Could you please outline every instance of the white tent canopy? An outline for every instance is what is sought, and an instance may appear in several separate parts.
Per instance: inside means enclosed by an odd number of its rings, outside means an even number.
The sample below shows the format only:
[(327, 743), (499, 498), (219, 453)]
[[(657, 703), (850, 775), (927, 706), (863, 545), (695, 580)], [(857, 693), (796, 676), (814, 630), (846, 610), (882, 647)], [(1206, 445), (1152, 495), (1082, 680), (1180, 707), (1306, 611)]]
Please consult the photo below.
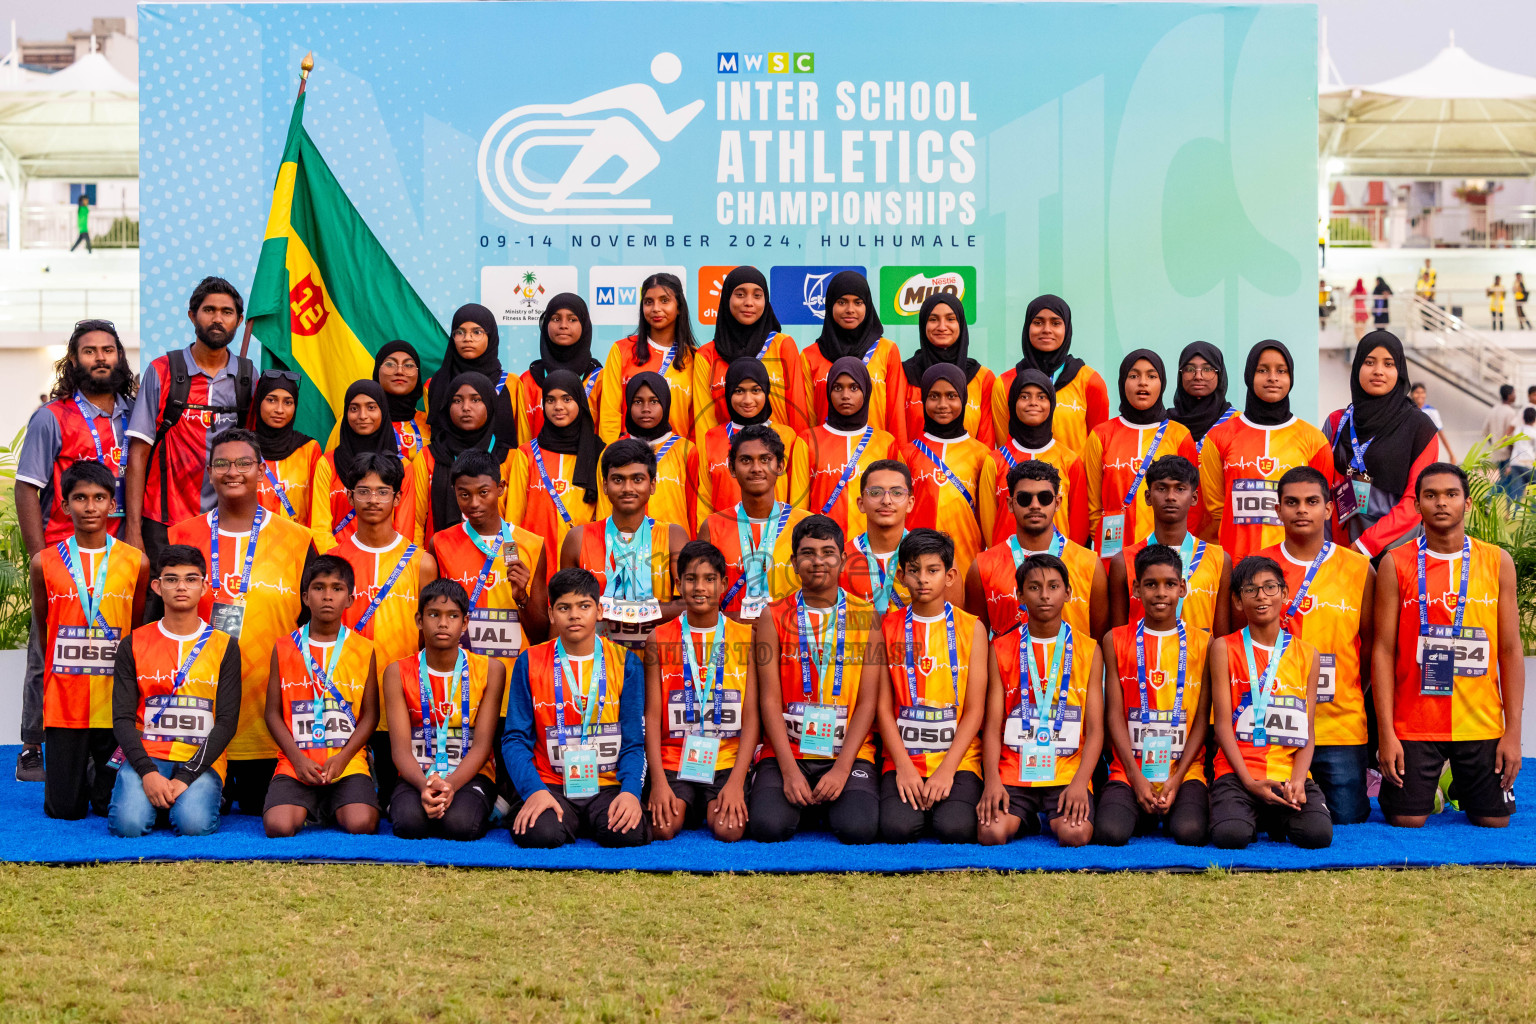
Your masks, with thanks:
[(1375, 85), (1321, 88), (1319, 98), (1319, 153), (1326, 166), (1331, 163), (1333, 176), (1382, 176), (1432, 178), (1522, 177), (1536, 174), (1536, 78), (1500, 70), (1476, 60), (1453, 42), (1423, 67)]
[(115, 69), (101, 53), (91, 53), (55, 74), (43, 75), (8, 66), (0, 66), (0, 173), (15, 189), (27, 179), (93, 180), (138, 177), (138, 86)]

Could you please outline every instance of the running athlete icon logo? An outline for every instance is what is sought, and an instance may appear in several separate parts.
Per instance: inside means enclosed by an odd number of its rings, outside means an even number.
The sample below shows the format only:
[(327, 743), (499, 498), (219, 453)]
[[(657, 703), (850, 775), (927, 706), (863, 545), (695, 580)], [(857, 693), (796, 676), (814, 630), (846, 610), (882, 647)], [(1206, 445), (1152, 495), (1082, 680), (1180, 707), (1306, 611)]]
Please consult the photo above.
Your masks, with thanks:
[[(633, 82), (564, 104), (528, 104), (511, 109), (493, 124), (482, 139), (478, 156), (478, 175), (484, 194), (499, 211), (523, 223), (606, 224), (671, 224), (672, 215), (652, 213), (650, 199), (620, 197), (658, 167), (662, 158), (642, 127), (661, 142), (671, 142), (705, 107), (701, 98), (669, 112), (653, 85)], [(650, 66), (651, 76), (661, 84), (675, 83), (682, 71), (681, 59), (668, 51), (655, 55)], [(616, 160), (623, 168), (612, 180), (596, 180), (607, 164)], [(550, 159), (565, 166), (555, 176), (534, 167), (548, 168)], [(539, 150), (555, 151), (555, 158)]]

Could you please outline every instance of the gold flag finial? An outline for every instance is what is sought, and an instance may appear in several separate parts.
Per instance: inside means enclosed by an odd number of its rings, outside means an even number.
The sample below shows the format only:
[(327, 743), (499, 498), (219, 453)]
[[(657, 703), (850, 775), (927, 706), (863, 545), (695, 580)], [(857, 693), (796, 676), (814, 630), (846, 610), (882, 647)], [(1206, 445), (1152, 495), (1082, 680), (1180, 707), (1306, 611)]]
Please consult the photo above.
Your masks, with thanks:
[(313, 54), (311, 50), (301, 61), (301, 79), (307, 80), (307, 78), (314, 65)]

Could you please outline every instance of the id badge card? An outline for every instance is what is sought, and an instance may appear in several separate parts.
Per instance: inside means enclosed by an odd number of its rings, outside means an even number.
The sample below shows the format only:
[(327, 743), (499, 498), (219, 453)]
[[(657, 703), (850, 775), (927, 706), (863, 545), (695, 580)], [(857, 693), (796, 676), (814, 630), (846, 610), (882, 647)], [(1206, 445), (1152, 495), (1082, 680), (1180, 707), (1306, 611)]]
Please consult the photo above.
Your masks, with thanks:
[(1336, 695), (1336, 658), (1334, 654), (1319, 652), (1319, 663), (1316, 699), (1318, 704), (1332, 703)]
[(1144, 776), (1149, 782), (1162, 783), (1169, 779), (1172, 766), (1173, 738), (1170, 731), (1149, 729), (1143, 731), (1141, 768)]
[(564, 752), (564, 794), (571, 799), (581, 799), (597, 796), (599, 789), (597, 751), (589, 747), (575, 748), (567, 747)]
[(1030, 741), (1026, 743), (1021, 751), (1019, 781), (1029, 783), (1051, 783), (1056, 777), (1056, 754), (1054, 740), (1049, 729), (1036, 730)]
[(799, 746), (802, 756), (830, 758), (836, 755), (837, 709), (835, 705), (819, 704), (806, 704), (803, 713), (803, 730)]
[(1359, 506), (1351, 480), (1345, 479), (1338, 482), (1331, 488), (1332, 496), (1338, 519), (1341, 524), (1348, 521), (1358, 514)]
[(1124, 512), (1117, 514), (1104, 514), (1101, 523), (1100, 546), (1100, 558), (1111, 558), (1122, 550), (1124, 540), (1125, 518)]
[(116, 506), (109, 518), (123, 518), (126, 514), (126, 486), (125, 477), (120, 474), (116, 477), (115, 488), (115, 500)]
[(711, 785), (715, 782), (716, 764), (720, 748), (720, 737), (689, 734), (685, 739), (677, 776), (680, 781), (696, 782)]
[(235, 638), (239, 639), (243, 622), (243, 616), (246, 609), (244, 604), (214, 602), (210, 617), (210, 623), (212, 627), (226, 633)]
[(1421, 667), (1421, 695), (1430, 696), (1450, 696), (1453, 692), (1456, 665), (1454, 651), (1444, 648), (1427, 648), (1423, 651)]

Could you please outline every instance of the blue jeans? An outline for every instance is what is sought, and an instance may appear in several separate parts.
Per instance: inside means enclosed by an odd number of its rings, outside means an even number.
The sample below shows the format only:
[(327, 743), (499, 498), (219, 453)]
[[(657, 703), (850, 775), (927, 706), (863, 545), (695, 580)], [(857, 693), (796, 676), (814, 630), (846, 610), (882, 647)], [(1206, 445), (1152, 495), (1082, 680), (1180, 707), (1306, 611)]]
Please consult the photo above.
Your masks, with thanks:
[[(132, 838), (145, 835), (154, 828), (163, 815), (168, 815), (169, 822), (179, 834), (186, 836), (209, 835), (219, 827), (222, 783), (217, 773), (211, 770), (203, 772), (175, 801), (168, 812), (156, 808), (146, 795), (141, 777), (130, 765), (124, 765), (117, 775), (108, 814), (108, 829), (113, 836)], [(154, 764), (163, 777), (170, 778), (178, 766), (177, 762), (155, 759)]]
[(1333, 822), (1342, 825), (1363, 823), (1367, 819), (1371, 810), (1366, 785), (1366, 771), (1369, 761), (1369, 744), (1355, 745), (1319, 745), (1315, 747), (1310, 774), (1323, 793)]
[(1523, 500), (1524, 493), (1531, 480), (1533, 473), (1532, 467), (1526, 466), (1517, 466), (1506, 464), (1501, 473), (1497, 486), (1499, 491), (1513, 502), (1519, 502)]

